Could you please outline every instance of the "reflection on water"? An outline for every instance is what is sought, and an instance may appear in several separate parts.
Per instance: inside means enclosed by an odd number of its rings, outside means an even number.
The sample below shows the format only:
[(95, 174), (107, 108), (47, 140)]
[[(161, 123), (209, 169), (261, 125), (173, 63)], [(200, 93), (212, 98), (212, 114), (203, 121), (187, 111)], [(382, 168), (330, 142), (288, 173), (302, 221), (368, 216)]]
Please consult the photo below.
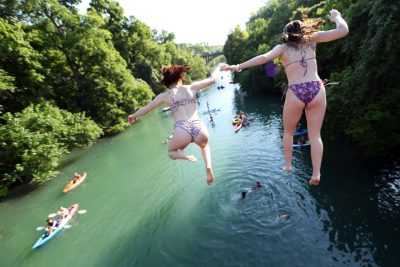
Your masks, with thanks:
[[(203, 121), (207, 122), (207, 101), (212, 108), (220, 109), (215, 114), (216, 126), (208, 125), (212, 157), (216, 180), (213, 186), (207, 187), (203, 161), (195, 163), (169, 160), (166, 152), (167, 146), (160, 143), (170, 135), (173, 123), (170, 114), (159, 111), (154, 112), (120, 135), (106, 140), (85, 151), (76, 151), (63, 167), (60, 176), (42, 188), (26, 196), (0, 203), (0, 266), (45, 266), (51, 261), (61, 266), (395, 266), (399, 262), (400, 166), (397, 162), (386, 165), (366, 164), (351, 156), (341, 142), (325, 151), (320, 187), (309, 187), (308, 180), (311, 172), (310, 151), (306, 149), (294, 150), (293, 174), (281, 171), (284, 163), (281, 143), (282, 129), (282, 103), (279, 97), (243, 97), (234, 93), (234, 85), (228, 84), (227, 78), (224, 90), (212, 90), (201, 93), (199, 108)], [(77, 216), (72, 223), (72, 228), (64, 231), (40, 250), (32, 252), (30, 248), (40, 234), (34, 230), (52, 210), (72, 202), (79, 202), (89, 213)], [(64, 195), (59, 192), (75, 170), (88, 170), (88, 178), (82, 186), (70, 194)], [(231, 120), (242, 109), (251, 119), (250, 126), (234, 132)], [(201, 159), (199, 148), (191, 144), (186, 151)], [(263, 187), (252, 190), (257, 181)], [(248, 192), (244, 200), (240, 194), (244, 191)]]

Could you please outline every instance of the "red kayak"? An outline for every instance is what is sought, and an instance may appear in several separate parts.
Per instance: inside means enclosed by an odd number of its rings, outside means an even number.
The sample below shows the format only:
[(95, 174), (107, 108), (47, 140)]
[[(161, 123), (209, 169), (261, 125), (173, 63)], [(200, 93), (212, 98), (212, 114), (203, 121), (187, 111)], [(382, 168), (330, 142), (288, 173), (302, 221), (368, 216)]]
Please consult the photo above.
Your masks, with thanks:
[(234, 125), (234, 131), (237, 132), (242, 128), (242, 123)]

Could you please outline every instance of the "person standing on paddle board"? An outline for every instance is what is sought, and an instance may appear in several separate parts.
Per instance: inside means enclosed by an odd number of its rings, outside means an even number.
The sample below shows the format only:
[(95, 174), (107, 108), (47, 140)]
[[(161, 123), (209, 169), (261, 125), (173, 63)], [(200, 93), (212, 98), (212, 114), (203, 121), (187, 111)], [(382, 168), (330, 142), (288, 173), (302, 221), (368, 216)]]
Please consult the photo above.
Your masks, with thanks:
[(207, 129), (200, 119), (197, 113), (197, 107), (196, 94), (201, 90), (206, 88), (215, 83), (217, 69), (209, 78), (195, 82), (189, 85), (183, 85), (185, 73), (192, 68), (188, 65), (177, 65), (173, 64), (162, 68), (163, 79), (161, 83), (170, 89), (169, 90), (156, 96), (154, 100), (134, 113), (128, 116), (129, 123), (134, 124), (139, 116), (143, 116), (158, 107), (163, 103), (169, 106), (175, 120), (173, 136), (168, 149), (168, 155), (172, 160), (182, 159), (190, 161), (198, 160), (192, 155), (185, 154), (183, 150), (191, 143), (197, 144), (200, 148), (206, 166), (207, 182), (210, 186), (214, 180), (214, 176), (211, 163), (211, 157), (210, 148), (208, 142), (208, 133)]
[(323, 152), (323, 143), (320, 135), (320, 131), (324, 117), (326, 106), (326, 97), (324, 83), (320, 78), (317, 71), (316, 50), (317, 43), (329, 42), (343, 37), (347, 35), (349, 31), (346, 21), (341, 16), (339, 11), (332, 9), (327, 17), (336, 24), (336, 29), (325, 31), (319, 31), (320, 26), (325, 22), (321, 20), (314, 22), (303, 22), (299, 20), (292, 21), (284, 27), (282, 37), (283, 43), (276, 46), (267, 53), (257, 56), (241, 64), (221, 67), (221, 70), (227, 70), (240, 72), (241, 70), (266, 63), (276, 58), (281, 58), (288, 81), (288, 88), (286, 95), (283, 113), (284, 130), (283, 143), (285, 158), (285, 165), (284, 170), (289, 172), (292, 171), (292, 152), (293, 136), (304, 109), (305, 110), (308, 128), (308, 134), (311, 145), (311, 153), (313, 172), (308, 184), (313, 185), (318, 185), (320, 181), (320, 169)]

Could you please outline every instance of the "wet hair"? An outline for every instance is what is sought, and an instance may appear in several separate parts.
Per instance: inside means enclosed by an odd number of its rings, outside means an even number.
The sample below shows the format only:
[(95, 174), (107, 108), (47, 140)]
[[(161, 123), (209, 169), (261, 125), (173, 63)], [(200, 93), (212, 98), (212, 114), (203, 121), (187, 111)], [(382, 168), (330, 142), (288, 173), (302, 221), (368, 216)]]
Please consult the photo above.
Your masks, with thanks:
[(306, 44), (310, 44), (315, 36), (315, 32), (319, 31), (320, 27), (325, 21), (321, 19), (315, 22), (309, 21), (303, 22), (299, 20), (295, 20), (290, 22), (284, 27), (282, 36), (283, 42), (287, 45), (292, 48), (298, 49), (300, 45)]
[(241, 195), (243, 199), (246, 197), (247, 193), (247, 191), (242, 191)]
[(161, 83), (169, 88), (173, 85), (177, 83), (180, 79), (184, 80), (184, 76), (186, 72), (188, 72), (191, 68), (188, 64), (181, 65), (171, 64), (173, 65), (164, 66), (161, 70), (163, 77), (161, 81)]

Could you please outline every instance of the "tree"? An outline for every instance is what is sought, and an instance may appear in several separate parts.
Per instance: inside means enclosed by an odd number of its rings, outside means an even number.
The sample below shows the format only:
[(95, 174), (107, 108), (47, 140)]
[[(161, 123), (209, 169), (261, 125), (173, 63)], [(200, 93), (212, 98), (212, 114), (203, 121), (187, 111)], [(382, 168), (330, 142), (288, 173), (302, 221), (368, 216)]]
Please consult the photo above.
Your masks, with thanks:
[(0, 180), (0, 196), (6, 195), (8, 191), (8, 187), (17, 183), (25, 183), (29, 182), (38, 183), (42, 183), (57, 173), (56, 169), (59, 164), (61, 156), (75, 147), (85, 147), (91, 145), (100, 135), (102, 131), (95, 123), (86, 117), (83, 113), (73, 114), (55, 107), (49, 103), (44, 103), (37, 105), (31, 105), (21, 112), (13, 114), (8, 112), (1, 117), (5, 123), (0, 126), (0, 172), (2, 176)]

